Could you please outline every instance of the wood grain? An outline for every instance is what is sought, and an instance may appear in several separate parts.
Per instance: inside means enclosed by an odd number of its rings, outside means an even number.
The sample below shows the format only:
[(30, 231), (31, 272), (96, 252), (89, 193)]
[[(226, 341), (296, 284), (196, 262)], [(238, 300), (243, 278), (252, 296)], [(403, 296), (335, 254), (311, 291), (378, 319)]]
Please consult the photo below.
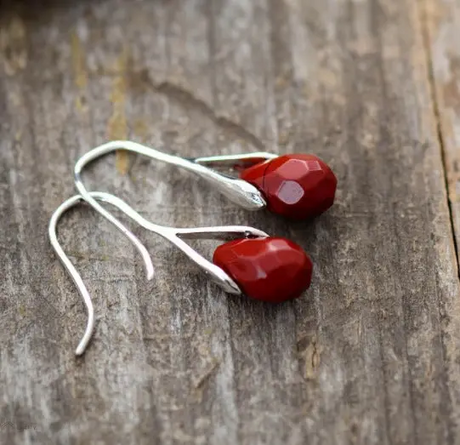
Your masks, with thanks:
[[(455, 444), (460, 442), (460, 289), (443, 162), (448, 166), (450, 206), (457, 213), (453, 191), (455, 140), (444, 128), (454, 117), (451, 94), (441, 94), (445, 79), (455, 85), (454, 70), (447, 79), (437, 61), (454, 60), (440, 29), (455, 29), (460, 8), (458, 1), (372, 0), (149, 0), (90, 0), (75, 2), (3, 2), (0, 11), (0, 391), (0, 443), (241, 444)], [(83, 276), (93, 296), (98, 317), (96, 336), (83, 360), (72, 355), (85, 324), (84, 306), (47, 242), (46, 229), (51, 212), (74, 191), (71, 172), (76, 159), (98, 143), (123, 136), (187, 156), (265, 149), (281, 152), (314, 152), (332, 165), (340, 181), (337, 202), (332, 210), (312, 223), (290, 223), (265, 213), (248, 215), (187, 174), (125, 154), (106, 158), (86, 174), (94, 189), (114, 191), (151, 220), (178, 226), (245, 223), (296, 241), (310, 253), (315, 262), (314, 285), (300, 301), (270, 307), (223, 294), (167, 243), (135, 227), (153, 255), (157, 279), (146, 284), (142, 265), (132, 246), (107, 223), (84, 206), (70, 213), (60, 225), (60, 239)], [(439, 8), (452, 8), (436, 26), (431, 17)], [(213, 245), (202, 242), (201, 250), (211, 256)], [(440, 139), (438, 114), (442, 119)]]
[(430, 52), (432, 72), (433, 87), (436, 101), (439, 126), (438, 130), (443, 149), (447, 186), (453, 225), (455, 231), (457, 250), (460, 243), (460, 49), (458, 44), (460, 37), (460, 2), (455, 0), (427, 0), (425, 6), (426, 28), (426, 36), (427, 46)]

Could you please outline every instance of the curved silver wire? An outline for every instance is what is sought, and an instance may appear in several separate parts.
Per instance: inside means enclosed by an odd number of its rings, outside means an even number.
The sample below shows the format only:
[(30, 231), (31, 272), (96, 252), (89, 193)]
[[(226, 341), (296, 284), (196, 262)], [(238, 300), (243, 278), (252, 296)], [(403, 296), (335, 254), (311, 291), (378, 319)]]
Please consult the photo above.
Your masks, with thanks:
[[(144, 228), (159, 235), (173, 243), (180, 249), (193, 261), (217, 284), (228, 293), (240, 295), (241, 291), (236, 282), (222, 269), (206, 259), (181, 239), (209, 239), (230, 240), (240, 238), (256, 238), (269, 236), (265, 232), (248, 226), (225, 226), (194, 228), (176, 228), (163, 226), (149, 222), (122, 200), (111, 194), (100, 192), (89, 192), (90, 198), (108, 203), (116, 207)], [(63, 250), (57, 238), (57, 225), (60, 219), (65, 212), (82, 201), (86, 201), (80, 194), (70, 198), (60, 205), (51, 218), (49, 225), (49, 236), (51, 244), (60, 260), (71, 277), (84, 301), (88, 316), (87, 325), (83, 336), (74, 353), (78, 356), (83, 354), (92, 336), (94, 329), (94, 310), (89, 293), (80, 275)], [(150, 278), (153, 277), (153, 265), (152, 274)], [(145, 247), (141, 245), (146, 251)]]
[(278, 155), (266, 152), (253, 152), (255, 153), (227, 155), (218, 155), (201, 157), (187, 158), (192, 162), (207, 166), (209, 168), (224, 168), (229, 169), (242, 168), (246, 168), (258, 163), (266, 161), (278, 157)]
[(135, 235), (128, 229), (115, 217), (98, 203), (91, 195), (83, 183), (82, 172), (86, 165), (104, 155), (117, 150), (125, 150), (144, 155), (153, 159), (183, 168), (194, 173), (208, 181), (218, 190), (234, 202), (249, 210), (257, 210), (265, 207), (266, 203), (264, 197), (256, 187), (243, 180), (226, 176), (205, 166), (206, 164), (225, 165), (235, 164), (238, 159), (243, 159), (247, 161), (256, 158), (264, 160), (278, 156), (267, 153), (256, 153), (244, 155), (239, 155), (204, 157), (192, 159), (187, 159), (167, 154), (141, 144), (130, 141), (112, 141), (94, 148), (79, 159), (74, 167), (74, 176), (76, 188), (82, 197), (97, 211), (113, 224), (132, 241), (143, 257), (147, 270), (149, 270), (149, 262), (142, 245)]
[(72, 263), (63, 250), (57, 238), (57, 225), (62, 215), (69, 209), (76, 205), (81, 200), (81, 196), (74, 196), (60, 205), (53, 214), (49, 224), (48, 233), (51, 244), (56, 254), (71, 277), (76, 285), (77, 289), (84, 301), (88, 316), (86, 328), (84, 334), (79, 343), (76, 349), (75, 353), (78, 357), (83, 354), (92, 336), (94, 328), (94, 310), (90, 295), (80, 275)]

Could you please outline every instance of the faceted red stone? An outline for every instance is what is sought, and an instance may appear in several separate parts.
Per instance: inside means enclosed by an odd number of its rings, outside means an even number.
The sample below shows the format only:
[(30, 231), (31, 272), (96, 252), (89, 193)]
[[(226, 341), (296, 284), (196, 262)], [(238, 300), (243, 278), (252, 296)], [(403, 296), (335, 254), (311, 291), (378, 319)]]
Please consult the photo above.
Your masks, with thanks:
[(299, 297), (310, 285), (313, 265), (310, 259), (300, 246), (285, 238), (267, 237), (269, 238), (241, 239), (225, 243), (216, 249), (213, 258), (213, 262), (227, 273), (233, 279), (237, 282), (244, 294), (254, 299), (276, 303), (281, 302)]
[(240, 172), (240, 177), (258, 188), (264, 195), (267, 201), (267, 207), (274, 212), (295, 219), (305, 219), (319, 215), (331, 207), (334, 200), (337, 183), (337, 179), (329, 166), (316, 156), (307, 154), (292, 154), (279, 157), (253, 166)]

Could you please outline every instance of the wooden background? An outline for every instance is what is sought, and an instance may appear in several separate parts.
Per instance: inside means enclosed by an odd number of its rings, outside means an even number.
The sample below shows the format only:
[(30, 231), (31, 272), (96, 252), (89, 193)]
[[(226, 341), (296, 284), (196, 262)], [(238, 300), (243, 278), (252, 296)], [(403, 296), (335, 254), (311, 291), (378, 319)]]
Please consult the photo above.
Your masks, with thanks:
[[(4, 1), (0, 7), (0, 443), (81, 444), (319, 444), (460, 444), (460, 291), (456, 245), (460, 243), (460, 0), (124, 0), (34, 1)], [(313, 222), (294, 224), (263, 213), (247, 214), (186, 173), (121, 153), (98, 162), (86, 176), (93, 190), (114, 191), (151, 220), (171, 225), (250, 224), (274, 234), (292, 238), (309, 252), (315, 263), (314, 284), (302, 299), (275, 307), (225, 295), (166, 242), (135, 227), (153, 255), (157, 278), (147, 284), (138, 253), (111, 225), (84, 206), (70, 213), (60, 224), (60, 239), (83, 276), (94, 299), (98, 319), (95, 338), (82, 360), (72, 355), (84, 328), (86, 314), (75, 288), (54, 255), (45, 233), (53, 210), (74, 192), (72, 168), (78, 157), (104, 141), (125, 137), (188, 156), (265, 149), (281, 153), (314, 152), (332, 165), (340, 182), (335, 208)], [(209, 256), (214, 246), (207, 242), (200, 247)]]

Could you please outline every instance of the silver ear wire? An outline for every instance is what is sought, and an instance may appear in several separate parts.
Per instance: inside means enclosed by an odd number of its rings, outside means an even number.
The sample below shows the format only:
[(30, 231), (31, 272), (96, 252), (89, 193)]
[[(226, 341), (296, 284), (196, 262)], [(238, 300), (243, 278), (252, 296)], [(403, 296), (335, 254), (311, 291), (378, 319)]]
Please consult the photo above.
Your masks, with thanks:
[[(90, 192), (88, 194), (92, 200), (99, 200), (113, 205), (144, 228), (159, 235), (168, 240), (179, 248), (217, 284), (228, 293), (240, 295), (241, 291), (237, 283), (222, 269), (206, 259), (187, 244), (182, 239), (208, 239), (229, 240), (241, 238), (259, 238), (268, 236), (265, 232), (246, 226), (226, 226), (195, 228), (177, 228), (162, 226), (149, 222), (122, 200), (111, 194), (100, 192)], [(60, 260), (71, 277), (84, 301), (88, 315), (87, 325), (83, 336), (75, 352), (77, 356), (83, 354), (91, 338), (94, 328), (94, 310), (90, 295), (80, 275), (62, 248), (57, 238), (57, 225), (60, 219), (65, 212), (85, 199), (80, 195), (76, 195), (61, 204), (52, 216), (49, 226), (49, 236), (51, 244)], [(139, 250), (139, 245), (150, 262), (151, 269), (147, 279), (153, 278), (153, 266), (149, 255), (146, 249), (132, 233), (125, 229), (124, 233), (128, 232), (133, 236), (127, 236)], [(132, 240), (134, 236), (136, 243)]]
[(74, 196), (60, 205), (53, 214), (49, 224), (48, 233), (51, 244), (56, 254), (69, 274), (72, 278), (78, 291), (83, 299), (87, 312), (88, 317), (85, 332), (76, 349), (75, 353), (78, 357), (83, 354), (92, 336), (94, 328), (94, 309), (90, 295), (80, 275), (62, 248), (57, 238), (57, 225), (62, 215), (68, 210), (80, 202), (82, 198), (79, 196)]
[(253, 152), (255, 153), (227, 155), (218, 155), (201, 157), (191, 158), (186, 158), (192, 162), (206, 166), (209, 168), (224, 169), (247, 168), (261, 162), (273, 159), (278, 157), (278, 155), (266, 152)]

